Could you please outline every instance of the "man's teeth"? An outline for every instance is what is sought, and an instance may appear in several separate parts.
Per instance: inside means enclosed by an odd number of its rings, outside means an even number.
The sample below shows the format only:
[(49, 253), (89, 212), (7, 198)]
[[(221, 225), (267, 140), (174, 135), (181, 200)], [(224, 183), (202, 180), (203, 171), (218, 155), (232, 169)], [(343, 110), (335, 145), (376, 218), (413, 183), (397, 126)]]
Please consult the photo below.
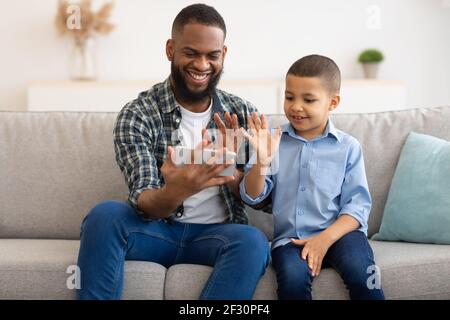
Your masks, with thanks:
[(297, 120), (301, 120), (307, 117), (295, 116), (293, 116), (293, 118)]
[(192, 77), (196, 80), (202, 80), (206, 79), (206, 77), (210, 74), (198, 74), (191, 72), (188, 73), (192, 76), (190, 77)]

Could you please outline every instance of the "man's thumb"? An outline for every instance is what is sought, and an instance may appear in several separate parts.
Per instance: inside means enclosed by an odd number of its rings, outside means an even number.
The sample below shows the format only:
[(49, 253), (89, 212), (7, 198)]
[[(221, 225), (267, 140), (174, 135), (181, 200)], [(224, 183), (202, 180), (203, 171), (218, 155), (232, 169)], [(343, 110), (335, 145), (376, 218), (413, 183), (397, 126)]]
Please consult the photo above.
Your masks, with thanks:
[(168, 146), (168, 155), (167, 160), (168, 164), (175, 166), (174, 152), (174, 148), (172, 146)]

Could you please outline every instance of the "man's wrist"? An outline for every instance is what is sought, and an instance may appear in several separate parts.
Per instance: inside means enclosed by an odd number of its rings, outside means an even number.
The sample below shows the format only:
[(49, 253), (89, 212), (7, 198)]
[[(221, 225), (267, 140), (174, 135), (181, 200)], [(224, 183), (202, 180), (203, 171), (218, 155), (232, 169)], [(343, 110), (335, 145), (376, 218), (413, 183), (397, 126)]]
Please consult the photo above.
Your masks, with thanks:
[(177, 204), (180, 204), (191, 195), (185, 190), (181, 190), (175, 186), (169, 185), (170, 184), (165, 184), (161, 189), (161, 190), (164, 194), (167, 200), (168, 200)]

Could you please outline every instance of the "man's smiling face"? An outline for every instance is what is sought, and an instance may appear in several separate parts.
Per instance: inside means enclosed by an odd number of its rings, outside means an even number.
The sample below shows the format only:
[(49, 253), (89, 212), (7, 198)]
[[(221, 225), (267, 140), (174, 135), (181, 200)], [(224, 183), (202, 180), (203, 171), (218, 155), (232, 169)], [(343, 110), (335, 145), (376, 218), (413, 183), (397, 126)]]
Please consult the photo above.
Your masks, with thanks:
[(189, 23), (173, 36), (173, 39), (168, 40), (166, 49), (167, 55), (171, 63), (171, 78), (177, 98), (189, 103), (197, 103), (209, 99), (219, 80), (223, 69), (223, 64), (227, 49), (224, 45), (224, 33), (220, 28), (213, 26), (209, 26), (197, 23)]

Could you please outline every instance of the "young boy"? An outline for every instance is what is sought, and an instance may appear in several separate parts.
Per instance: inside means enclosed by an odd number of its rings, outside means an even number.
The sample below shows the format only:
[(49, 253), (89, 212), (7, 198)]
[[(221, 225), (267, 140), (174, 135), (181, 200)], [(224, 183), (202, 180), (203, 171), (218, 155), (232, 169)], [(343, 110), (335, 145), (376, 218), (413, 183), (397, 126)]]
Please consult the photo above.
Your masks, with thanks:
[[(335, 128), (328, 114), (339, 105), (340, 73), (338, 66), (329, 58), (317, 55), (309, 55), (295, 62), (287, 72), (284, 110), (289, 123), (278, 128), (273, 136), (268, 132), (265, 117), (254, 114), (248, 118), (252, 134), (240, 129), (257, 153), (255, 164), (250, 169), (248, 164), (245, 177), (240, 186), (242, 199), (250, 205), (257, 205), (271, 195), (274, 220), (274, 239), (272, 245), (272, 261), (277, 275), (279, 299), (311, 299), (312, 279), (319, 275), (322, 267), (332, 267), (340, 274), (349, 290), (351, 299), (385, 299), (379, 283), (374, 285), (368, 277), (374, 278), (373, 271), (378, 269), (375, 265), (372, 250), (367, 239), (367, 224), (371, 203), (366, 177), (361, 146), (355, 138)], [(270, 162), (277, 170), (269, 175), (264, 174), (269, 168)], [(279, 157), (273, 157), (279, 151)]]

